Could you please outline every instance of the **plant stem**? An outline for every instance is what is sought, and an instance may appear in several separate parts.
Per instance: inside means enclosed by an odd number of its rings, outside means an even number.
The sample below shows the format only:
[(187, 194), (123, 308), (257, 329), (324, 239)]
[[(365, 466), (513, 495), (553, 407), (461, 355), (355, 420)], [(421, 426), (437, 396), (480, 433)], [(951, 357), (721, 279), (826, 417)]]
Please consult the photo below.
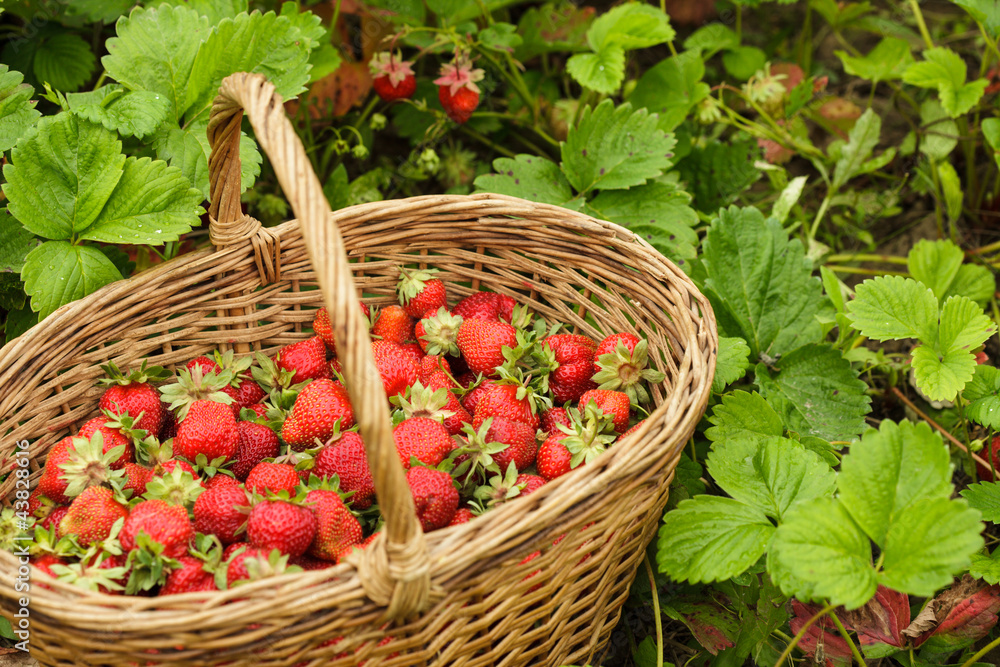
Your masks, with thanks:
[(1000, 645), (1000, 638), (999, 638), (992, 641), (966, 661), (961, 667), (972, 667), (979, 659), (983, 657), (992, 650)]
[(648, 576), (651, 589), (654, 612), (657, 650), (656, 659), (656, 667), (663, 667), (664, 662), (663, 655), (663, 640), (661, 614), (657, 587), (656, 586), (654, 574), (647, 553), (644, 557), (644, 563)]
[(817, 621), (834, 609), (836, 605), (829, 604), (818, 612), (808, 620), (793, 638), (779, 657), (774, 666), (775, 667), (781, 667), (782, 663), (789, 657), (792, 651), (801, 640), (810, 627)]
[(867, 667), (867, 666), (860, 652), (844, 626), (835, 612), (831, 617), (839, 632), (842, 637), (848, 644), (855, 659), (860, 667)]
[(501, 75), (512, 87), (522, 100), (526, 107), (531, 110), (533, 118), (537, 125), (538, 111), (538, 102), (537, 98), (533, 98), (524, 81), (516, 71), (512, 74), (510, 70), (497, 62), (487, 50), (477, 44), (473, 47), (475, 51), (495, 68)]
[(809, 241), (814, 239), (820, 223), (829, 208), (834, 193), (831, 189), (824, 198), (811, 226), (808, 235)]
[(887, 275), (896, 276), (909, 277), (910, 274), (906, 272), (888, 271), (875, 269), (867, 269), (859, 267), (839, 266), (827, 266), (829, 270), (839, 273), (844, 273), (864, 275), (879, 276)]
[(504, 147), (497, 144), (487, 137), (476, 131), (464, 125), (460, 128), (463, 133), (485, 145), (504, 156), (512, 158), (516, 158), (516, 153)]
[(934, 44), (929, 32), (923, 16), (918, 4), (917, 0), (909, 0), (910, 6), (913, 11), (921, 35), (928, 49), (934, 48)]
[(336, 33), (337, 28), (337, 24), (341, 8), (341, 0), (336, 0), (334, 4), (334, 10), (330, 24), (331, 32)]
[(827, 258), (827, 263), (852, 262), (856, 261), (861, 262), (871, 262), (906, 265), (908, 263), (906, 258), (891, 255), (869, 254), (860, 253), (856, 254), (838, 254), (832, 255)]

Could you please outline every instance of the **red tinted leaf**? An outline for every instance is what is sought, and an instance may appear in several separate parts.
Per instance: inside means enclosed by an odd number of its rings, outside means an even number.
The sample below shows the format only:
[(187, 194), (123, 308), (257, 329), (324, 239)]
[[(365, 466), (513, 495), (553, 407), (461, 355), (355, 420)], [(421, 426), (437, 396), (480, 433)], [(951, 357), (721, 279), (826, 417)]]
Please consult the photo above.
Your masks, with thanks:
[(879, 585), (874, 598), (860, 609), (840, 614), (846, 627), (857, 632), (861, 645), (881, 644), (902, 647), (904, 642), (902, 631), (910, 623), (910, 608), (908, 596)]
[[(829, 667), (849, 667), (853, 660), (849, 645), (839, 634), (831, 618), (827, 615), (812, 625), (800, 641), (797, 646), (805, 655), (813, 658)], [(816, 606), (806, 605), (796, 600), (791, 600), (793, 616), (790, 623), (792, 634), (796, 636), (801, 629), (821, 608)]]
[[(725, 627), (727, 618), (722, 617), (725, 613), (723, 609), (713, 604), (698, 605), (694, 612), (683, 615), (683, 621), (700, 644), (713, 655), (717, 655), (719, 651), (733, 647), (734, 643), (719, 626)], [(731, 634), (733, 629), (729, 628)]]
[[(799, 65), (792, 63), (777, 63), (771, 65), (771, 73), (772, 77), (776, 77), (779, 83), (789, 92), (804, 80), (804, 73), (802, 69)], [(783, 78), (778, 78), (777, 75), (783, 75)]]
[(970, 595), (961, 600), (952, 608), (934, 631), (926, 633), (917, 639), (915, 644), (920, 645), (926, 641), (926, 647), (933, 652), (953, 650), (970, 645), (987, 634), (998, 622), (997, 612), (1000, 611), (1000, 586), (983, 586)]

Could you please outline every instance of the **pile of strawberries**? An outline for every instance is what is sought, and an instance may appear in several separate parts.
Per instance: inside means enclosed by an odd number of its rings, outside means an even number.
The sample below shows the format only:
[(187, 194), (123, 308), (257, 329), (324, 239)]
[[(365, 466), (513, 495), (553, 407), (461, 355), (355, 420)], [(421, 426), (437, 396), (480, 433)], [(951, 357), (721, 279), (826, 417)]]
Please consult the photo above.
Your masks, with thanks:
[[(480, 90), (476, 84), (484, 78), (484, 70), (472, 67), (471, 60), (457, 52), (454, 61), (441, 67), (439, 77), (433, 81), (438, 87), (439, 100), (447, 116), (453, 121), (460, 124), (467, 122), (479, 104)], [(368, 64), (373, 77), (373, 88), (382, 100), (389, 102), (411, 98), (416, 92), (417, 84), (411, 61), (402, 60), (399, 55), (389, 52), (381, 52), (374, 55)]]
[[(365, 547), (382, 526), (364, 446), (342, 378), (327, 310), (318, 310), (312, 338), (283, 347), (274, 356), (236, 357), (230, 352), (196, 357), (172, 377), (163, 368), (142, 366), (125, 375), (109, 363), (99, 415), (53, 446), (28, 506), (34, 518), (33, 563), (49, 575), (109, 594), (151, 595), (222, 589), (284, 572), (330, 567), (354, 549)], [(599, 342), (534, 318), (508, 295), (476, 291), (449, 308), (445, 285), (429, 270), (402, 270), (398, 302), (370, 314), (373, 357), (392, 408), (395, 444), (424, 532), (463, 523), (590, 462), (637, 423), (650, 399), (646, 384), (662, 382), (664, 374), (647, 367), (647, 342), (629, 333), (615, 333)]]

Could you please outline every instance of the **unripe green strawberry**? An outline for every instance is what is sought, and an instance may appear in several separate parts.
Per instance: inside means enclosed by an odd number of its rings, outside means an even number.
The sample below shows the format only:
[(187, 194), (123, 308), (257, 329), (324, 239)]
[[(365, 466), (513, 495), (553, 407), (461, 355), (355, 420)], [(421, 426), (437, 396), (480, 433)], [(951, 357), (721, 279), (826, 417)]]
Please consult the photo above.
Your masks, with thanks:
[(73, 535), (81, 546), (86, 547), (93, 543), (107, 539), (115, 522), (126, 517), (128, 513), (127, 508), (115, 500), (113, 491), (108, 487), (92, 486), (87, 488), (73, 500), (59, 526), (59, 535)]
[(256, 504), (251, 511), (247, 523), (248, 542), (253, 546), (268, 551), (276, 548), (288, 556), (301, 556), (309, 547), (318, 531), (318, 522), (314, 513), (308, 508), (280, 500), (270, 501), (265, 500)]
[(324, 442), (333, 434), (338, 422), (341, 429), (350, 428), (354, 423), (354, 414), (346, 389), (340, 384), (329, 379), (318, 379), (308, 384), (299, 394), (289, 416), (282, 425), (282, 437), (294, 451), (304, 451)]
[(362, 529), (360, 524), (341, 499), (336, 491), (321, 489), (312, 489), (306, 496), (306, 501), (317, 519), (317, 531), (308, 551), (314, 557), (330, 561), (336, 561), (339, 554), (346, 548), (362, 541)]

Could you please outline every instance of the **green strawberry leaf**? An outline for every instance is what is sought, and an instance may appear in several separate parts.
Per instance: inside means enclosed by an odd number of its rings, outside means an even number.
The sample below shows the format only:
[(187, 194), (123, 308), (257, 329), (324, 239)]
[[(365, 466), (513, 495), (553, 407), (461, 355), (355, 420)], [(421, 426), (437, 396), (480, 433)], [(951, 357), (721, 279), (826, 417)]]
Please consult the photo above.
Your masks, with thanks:
[(995, 330), (991, 319), (983, 313), (981, 307), (966, 297), (954, 296), (946, 301), (941, 311), (938, 335), (934, 345), (922, 345), (914, 350), (912, 364), (917, 385), (932, 400), (953, 400), (958, 392), (972, 379), (976, 366), (973, 350), (983, 344)]
[(134, 136), (140, 139), (152, 134), (167, 118), (169, 113), (169, 103), (166, 97), (152, 91), (132, 91), (126, 92), (118, 85), (109, 85), (88, 93), (71, 93), (66, 96), (70, 110), (78, 115), (124, 136)]
[(175, 241), (199, 222), (198, 216), (204, 211), (199, 205), (203, 199), (201, 192), (191, 186), (179, 169), (168, 166), (164, 161), (130, 157), (125, 162), (122, 178), (96, 221), (78, 238), (116, 244), (144, 244), (159, 245), (168, 241)]
[(702, 52), (702, 58), (706, 60), (719, 51), (736, 49), (740, 44), (740, 37), (732, 30), (720, 22), (713, 22), (698, 29), (683, 41), (684, 49), (689, 51), (696, 50)]
[(726, 386), (742, 378), (749, 367), (749, 360), (750, 348), (742, 338), (720, 337), (714, 377), (712, 391), (716, 393), (722, 393)]
[(798, 240), (789, 240), (788, 234), (774, 218), (766, 218), (757, 208), (730, 208), (721, 211), (708, 230), (703, 246), (702, 260), (708, 276), (704, 282), (705, 291), (714, 308), (722, 335), (743, 338), (751, 349), (751, 360), (756, 361), (762, 354), (776, 357), (805, 344), (821, 340), (823, 332), (818, 316), (832, 313), (831, 305), (823, 294), (820, 280), (812, 276), (812, 266)]
[(839, 501), (832, 498), (818, 498), (799, 505), (789, 511), (784, 521), (777, 529), (768, 551), (767, 568), (772, 578), (785, 594), (803, 601), (826, 601), (853, 609), (860, 607), (873, 597), (876, 591), (876, 573), (871, 563), (871, 543)]
[(101, 59), (108, 75), (132, 90), (143, 90), (159, 94), (167, 100), (169, 117), (178, 123), (187, 107), (186, 97), (193, 64), (202, 42), (207, 39), (212, 28), (208, 18), (185, 6), (161, 5), (150, 9), (137, 8), (126, 17), (119, 19), (116, 25), (117, 36), (106, 41), (108, 54)]
[(806, 449), (799, 442), (781, 437), (770, 437), (763, 440), (749, 439), (730, 439), (718, 444), (708, 457), (706, 465), (708, 471), (719, 486), (735, 499), (760, 510), (770, 517), (780, 521), (789, 509), (799, 503), (822, 497), (832, 497), (836, 484), (836, 473), (817, 454)]
[(767, 59), (767, 54), (761, 49), (751, 46), (739, 46), (723, 53), (722, 57), (723, 65), (726, 71), (737, 80), (745, 81), (763, 69)]
[[(165, 160), (172, 166), (179, 168), (190, 183), (202, 193), (204, 199), (208, 199), (209, 189), (208, 159), (211, 151), (207, 135), (207, 118), (195, 122), (183, 128), (175, 127), (160, 131), (154, 138), (153, 144), (158, 158)], [(251, 187), (259, 174), (262, 157), (254, 141), (241, 132), (240, 145), (241, 175), (241, 192)]]
[(843, 51), (835, 51), (836, 56), (841, 60), (846, 73), (877, 83), (881, 81), (900, 79), (906, 69), (913, 61), (909, 44), (906, 40), (894, 37), (885, 37), (864, 57), (854, 57)]
[[(693, 108), (710, 94), (710, 87), (702, 81), (705, 72), (704, 61), (695, 50), (689, 50), (665, 60), (646, 70), (627, 99), (636, 109), (645, 108), (659, 116), (658, 127), (665, 132), (670, 132), (683, 122)], [(708, 27), (718, 26), (728, 30), (720, 24), (712, 24)]]
[(986, 142), (993, 151), (993, 157), (998, 166), (1000, 166), (1000, 118), (989, 118), (983, 120), (981, 124), (981, 130)]
[(570, 57), (566, 64), (566, 71), (582, 86), (605, 95), (615, 94), (624, 80), (625, 68), (625, 50), (620, 46), (611, 44), (599, 52), (595, 53), (576, 54)]
[(587, 204), (585, 210), (592, 216), (623, 225), (645, 239), (658, 250), (672, 259), (693, 259), (696, 255), (697, 235), (692, 227), (698, 223), (698, 216), (690, 206), (691, 196), (675, 184), (655, 181), (643, 185), (635, 186), (626, 190), (604, 190)]
[(736, 439), (751, 439), (755, 441), (764, 441), (773, 436), (781, 436), (784, 432), (783, 424), (780, 416), (760, 394), (739, 390), (723, 396), (721, 402), (714, 406), (708, 420), (713, 426), (705, 430), (705, 436), (717, 446), (726, 441)]
[(89, 246), (77, 246), (65, 241), (47, 241), (34, 249), (28, 254), (21, 274), (25, 284), (25, 291), (31, 298), (31, 309), (37, 313), (40, 321), (59, 307), (89, 294), (111, 282), (122, 279), (122, 276), (112, 263), (99, 249)]
[(967, 68), (963, 59), (948, 47), (935, 47), (923, 51), (924, 60), (910, 64), (903, 74), (903, 82), (919, 87), (936, 89), (943, 107), (951, 117), (956, 118), (968, 112), (982, 97), (988, 84), (985, 78), (966, 83)]
[(980, 579), (991, 585), (995, 585), (1000, 583), (1000, 550), (995, 550), (993, 554), (976, 553), (971, 556), (971, 564), (969, 568), (969, 573), (974, 577)]
[(882, 276), (867, 280), (857, 286), (855, 298), (848, 304), (848, 317), (853, 325), (866, 337), (881, 341), (914, 338), (926, 342), (933, 342), (937, 337), (938, 302), (932, 290), (916, 280), (895, 276)]
[(35, 108), (35, 101), (30, 99), (34, 91), (33, 87), (23, 83), (23, 76), (20, 72), (9, 70), (7, 65), (0, 64), (0, 153), (5, 152), (11, 148), (16, 142), (35, 122), (42, 115)]
[(789, 353), (774, 363), (774, 372), (764, 364), (757, 364), (755, 375), (761, 394), (783, 418), (789, 429), (805, 435), (818, 437), (827, 440), (847, 440), (861, 433), (865, 427), (864, 415), (869, 412), (871, 400), (866, 394), (867, 384), (858, 378), (858, 373), (837, 349), (828, 344), (808, 344)]
[(305, 85), (309, 80), (309, 53), (316, 45), (286, 16), (278, 16), (272, 12), (265, 14), (241, 14), (232, 19), (226, 19), (217, 24), (199, 48), (193, 62), (184, 103), (181, 108), (188, 123), (195, 120), (207, 120), (208, 112), (223, 79), (234, 72), (258, 72), (266, 76), (284, 100), (291, 100), (305, 90)]
[(1000, 369), (986, 364), (981, 364), (976, 366), (972, 380), (964, 387), (963, 398), (970, 403), (966, 410), (967, 417), (976, 423), (994, 430), (1000, 430)]
[(625, 189), (661, 175), (672, 163), (675, 138), (657, 129), (657, 118), (643, 109), (636, 111), (627, 103), (616, 107), (611, 99), (604, 101), (595, 108), (588, 107), (583, 112), (578, 125), (570, 129), (566, 140), (562, 146), (562, 168), (568, 180), (579, 194), (586, 194), (593, 190)]
[(902, 511), (890, 524), (882, 557), (882, 570), (878, 575), (879, 583), (897, 591), (918, 596), (931, 596), (937, 590), (951, 583), (954, 577), (969, 567), (972, 556), (983, 548), (984, 540), (980, 534), (983, 528), (978, 511), (970, 508), (964, 500), (951, 500), (939, 497), (918, 499)]
[(1000, 482), (981, 482), (969, 486), (960, 493), (967, 501), (970, 507), (980, 512), (983, 520), (993, 523), (1000, 523)]
[(75, 0), (67, 6), (68, 14), (75, 16), (84, 16), (90, 23), (103, 22), (107, 24), (111, 24), (130, 9), (135, 3), (131, 0)]
[(983, 24), (989, 35), (995, 39), (1000, 37), (1000, 4), (993, 0), (951, 0), (956, 4), (963, 7), (975, 20)]
[(0, 212), (0, 273), (7, 272), (20, 273), (24, 264), (25, 258), (32, 248), (38, 245), (38, 241), (34, 235), (28, 231), (4, 208)]
[(3, 190), (9, 201), (9, 211), (30, 231), (47, 239), (67, 239), (85, 230), (94, 222), (121, 178), (125, 157), (121, 152), (121, 143), (114, 134), (99, 126), (64, 112), (40, 120), (32, 134), (21, 140), (11, 153), (11, 163), (4, 167), (5, 182)]
[(869, 107), (857, 121), (848, 134), (848, 142), (841, 147), (839, 156), (835, 165), (831, 185), (832, 189), (837, 190), (854, 178), (881, 168), (890, 162), (895, 155), (895, 148), (890, 148), (878, 157), (869, 159), (879, 141), (881, 132), (881, 118)]
[(677, 581), (704, 582), (721, 581), (743, 573), (762, 556), (775, 528), (761, 511), (728, 498), (701, 495), (680, 503), (676, 509), (666, 514), (659, 532), (657, 547), (657, 561), (659, 570)]
[(519, 197), (537, 202), (564, 206), (574, 198), (569, 184), (558, 165), (551, 161), (534, 155), (521, 154), (513, 158), (498, 158), (493, 162), (494, 174), (485, 174), (477, 177), (474, 183), (478, 190)]
[(907, 258), (907, 267), (912, 277), (931, 289), (938, 300), (942, 302), (963, 263), (964, 252), (951, 240), (941, 239), (934, 241), (922, 239), (911, 248)]
[(950, 456), (939, 435), (925, 423), (902, 422), (898, 425), (888, 420), (883, 420), (878, 430), (870, 429), (851, 446), (849, 454), (842, 460), (841, 471), (837, 481), (840, 502), (869, 537), (880, 547), (885, 547), (888, 530), (899, 516), (918, 500), (925, 498), (948, 498), (952, 492)]
[(96, 58), (89, 45), (83, 38), (74, 33), (56, 33), (42, 39), (37, 45), (35, 50), (33, 68), (36, 79), (40, 82), (47, 83), (56, 90), (66, 92), (77, 90), (91, 78), (96, 62)]
[(668, 16), (662, 11), (652, 6), (637, 2), (629, 2), (613, 8), (595, 19), (587, 33), (587, 40), (594, 52), (599, 52), (611, 45), (615, 45), (627, 50), (631, 50), (651, 47), (674, 39), (676, 34), (671, 25)]
[(523, 38), (523, 43), (516, 48), (514, 56), (518, 61), (525, 62), (541, 54), (558, 51), (567, 52), (575, 52), (587, 50), (586, 33), (593, 21), (595, 10), (591, 7), (578, 7), (571, 3), (558, 4), (548, 3), (540, 7), (532, 7), (526, 10), (519, 21), (518, 31)]
[(519, 46), (523, 42), (523, 38), (517, 33), (517, 27), (509, 23), (498, 22), (493, 24), (478, 34), (478, 38), (486, 48), (495, 51), (513, 53), (515, 48)]

